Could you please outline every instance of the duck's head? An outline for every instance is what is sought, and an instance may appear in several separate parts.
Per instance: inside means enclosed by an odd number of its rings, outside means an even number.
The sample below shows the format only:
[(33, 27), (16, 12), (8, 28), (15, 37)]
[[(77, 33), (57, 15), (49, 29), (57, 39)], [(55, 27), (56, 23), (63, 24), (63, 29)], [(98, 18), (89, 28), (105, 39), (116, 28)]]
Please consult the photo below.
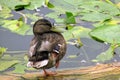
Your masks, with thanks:
[(46, 19), (39, 19), (38, 22), (37, 20), (33, 26), (33, 31), (34, 35), (42, 33), (47, 32), (51, 30), (52, 26), (51, 22)]

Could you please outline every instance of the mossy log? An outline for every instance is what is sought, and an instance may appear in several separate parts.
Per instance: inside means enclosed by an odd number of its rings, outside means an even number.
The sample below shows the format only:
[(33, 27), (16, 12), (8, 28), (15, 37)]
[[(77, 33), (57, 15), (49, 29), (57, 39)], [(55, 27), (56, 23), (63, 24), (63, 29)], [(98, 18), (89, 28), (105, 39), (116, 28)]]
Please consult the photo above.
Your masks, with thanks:
[[(48, 77), (44, 77), (42, 76), (44, 75), (39, 72), (34, 72), (22, 74), (21, 75), (19, 74), (15, 75), (17, 74), (8, 74), (7, 72), (7, 75), (2, 75), (0, 76), (0, 80), (19, 80), (17, 79), (22, 80), (74, 80), (72, 79), (77, 80), (92, 80), (90, 79), (95, 80), (103, 80), (104, 77), (104, 80), (112, 80), (112, 77), (115, 80), (119, 80), (120, 78), (120, 62), (116, 62), (118, 63), (105, 64), (101, 64), (94, 66), (87, 67), (83, 68), (72, 69), (62, 70), (58, 70), (56, 75)], [(108, 78), (110, 79), (107, 79)]]

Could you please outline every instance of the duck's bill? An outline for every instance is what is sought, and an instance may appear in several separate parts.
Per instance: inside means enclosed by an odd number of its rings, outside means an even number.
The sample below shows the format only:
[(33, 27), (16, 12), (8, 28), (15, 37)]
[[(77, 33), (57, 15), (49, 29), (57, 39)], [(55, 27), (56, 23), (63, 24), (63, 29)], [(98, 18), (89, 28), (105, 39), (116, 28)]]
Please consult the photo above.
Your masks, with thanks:
[(31, 67), (38, 68), (38, 69), (43, 67), (47, 65), (48, 64), (48, 60), (44, 60), (42, 61), (34, 62), (30, 61), (27, 63), (27, 67)]

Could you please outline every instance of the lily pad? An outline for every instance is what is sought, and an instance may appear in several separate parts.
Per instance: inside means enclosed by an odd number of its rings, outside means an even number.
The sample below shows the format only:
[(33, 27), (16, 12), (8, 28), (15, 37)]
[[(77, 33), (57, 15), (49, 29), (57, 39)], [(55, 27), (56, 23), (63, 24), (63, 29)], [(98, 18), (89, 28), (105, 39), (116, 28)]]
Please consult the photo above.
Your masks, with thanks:
[(0, 61), (0, 71), (3, 71), (11, 67), (20, 61), (14, 60), (12, 61)]
[[(16, 6), (20, 6), (21, 5), (21, 7), (23, 6), (29, 5), (29, 0), (10, 0), (8, 1), (8, 0), (0, 0), (0, 3), (2, 5), (8, 6), (10, 9), (16, 9)], [(21, 8), (19, 7), (19, 8)], [(17, 7), (18, 8), (18, 7)]]
[(65, 20), (66, 24), (75, 24), (76, 23), (74, 15), (70, 12), (66, 12), (66, 19)]
[[(83, 11), (88, 11), (88, 13), (93, 12), (97, 12), (106, 14), (111, 15), (116, 15), (120, 14), (120, 13), (119, 9), (115, 6), (103, 1), (89, 1), (87, 2), (83, 3), (85, 4), (80, 4), (80, 8), (83, 8)], [(114, 11), (113, 12), (113, 10), (114, 10)], [(97, 17), (97, 16), (96, 15), (96, 17)]]
[(76, 7), (73, 7), (73, 4), (71, 4), (64, 0), (53, 0), (50, 2), (53, 6), (54, 4), (54, 8), (51, 8), (52, 10), (60, 12), (62, 14), (64, 14), (66, 12), (71, 12), (71, 11), (75, 12), (76, 11)]
[(105, 2), (101, 1), (90, 1), (86, 2), (82, 4), (79, 5), (79, 7), (81, 10), (80, 16), (81, 14), (82, 16), (81, 20), (82, 19), (83, 20), (90, 21), (94, 22), (92, 21), (99, 21), (109, 19), (116, 15), (120, 14), (120, 13), (119, 9), (115, 6)]
[(0, 14), (0, 18), (1, 18), (5, 19), (10, 17), (14, 15), (11, 14), (11, 10), (6, 6), (0, 5), (1, 7)]
[(5, 51), (6, 52), (7, 49), (3, 47), (0, 47), (0, 59)]
[(116, 43), (120, 43), (120, 25), (102, 25), (104, 26), (100, 26), (94, 29), (90, 32), (90, 36), (92, 36), (92, 37), (105, 42), (111, 43), (115, 44), (114, 43), (118, 44)]
[(45, 2), (45, 0), (29, 0), (30, 2), (31, 3), (27, 6), (24, 7), (27, 9), (32, 10), (37, 9), (37, 8), (42, 6)]
[(13, 73), (18, 73), (22, 74), (25, 73), (25, 69), (27, 68), (25, 65), (21, 64), (17, 64), (13, 67), (15, 67), (15, 71), (14, 69)]
[(8, 29), (13, 32), (21, 35), (25, 35), (25, 33), (31, 28), (26, 24), (22, 22), (24, 21), (14, 20), (3, 20), (4, 25), (3, 23), (2, 27), (3, 27), (7, 29)]
[(69, 30), (64, 32), (63, 35), (65, 39), (65, 40), (69, 40), (75, 38), (73, 39), (77, 38), (75, 39), (82, 38), (89, 38), (89, 37), (88, 33), (92, 30), (91, 29), (82, 27), (83, 26), (77, 26)]
[(93, 22), (107, 20), (105, 19), (110, 19), (112, 17), (110, 15), (97, 12), (93, 12), (89, 13), (84, 13), (82, 18), (80, 18), (80, 19)]
[(97, 59), (91, 61), (95, 62), (104, 62), (113, 58), (114, 54), (113, 52), (114, 52), (113, 46), (112, 48), (110, 45), (109, 49), (104, 52), (100, 53), (96, 58)]

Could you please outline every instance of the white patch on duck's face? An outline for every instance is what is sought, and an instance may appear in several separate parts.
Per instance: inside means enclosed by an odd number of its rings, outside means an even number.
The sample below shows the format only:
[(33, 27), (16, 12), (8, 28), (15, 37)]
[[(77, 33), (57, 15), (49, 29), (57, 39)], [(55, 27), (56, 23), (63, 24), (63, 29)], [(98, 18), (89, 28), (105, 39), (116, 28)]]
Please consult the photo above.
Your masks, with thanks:
[(27, 67), (29, 67), (40, 68), (46, 66), (48, 64), (48, 60), (42, 60), (44, 61), (35, 62), (35, 63), (30, 61), (27, 63)]

